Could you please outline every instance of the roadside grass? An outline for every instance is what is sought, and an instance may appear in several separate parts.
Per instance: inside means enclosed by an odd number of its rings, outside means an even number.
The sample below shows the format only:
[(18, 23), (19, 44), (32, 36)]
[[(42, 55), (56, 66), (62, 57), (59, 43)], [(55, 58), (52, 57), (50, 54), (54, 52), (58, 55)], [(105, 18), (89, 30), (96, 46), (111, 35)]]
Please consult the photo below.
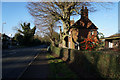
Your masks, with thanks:
[(50, 76), (49, 74), (48, 78), (69, 78), (76, 79), (79, 77), (73, 72), (72, 72), (65, 62), (62, 61), (64, 60), (58, 59), (57, 59), (53, 56), (49, 54), (47, 56), (48, 60), (49, 59), (48, 63), (50, 64)]

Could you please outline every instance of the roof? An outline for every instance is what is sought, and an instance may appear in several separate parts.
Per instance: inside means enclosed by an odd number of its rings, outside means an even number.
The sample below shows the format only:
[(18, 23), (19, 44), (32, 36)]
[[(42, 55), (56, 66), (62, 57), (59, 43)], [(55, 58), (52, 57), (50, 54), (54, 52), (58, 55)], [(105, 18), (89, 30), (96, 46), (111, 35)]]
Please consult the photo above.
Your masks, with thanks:
[(115, 34), (105, 38), (103, 39), (120, 39), (120, 33), (116, 34)]
[(10, 39), (10, 37), (8, 35), (4, 34), (1, 35), (4, 37), (6, 37)]
[(106, 37), (108, 38), (103, 38), (106, 39), (120, 39), (120, 37)]
[(73, 24), (71, 28), (75, 27), (76, 28), (85, 29), (83, 28), (88, 29), (99, 29), (91, 22), (92, 21), (87, 18), (82, 18), (80, 19), (76, 22)]
[(115, 34), (108, 37), (120, 37), (120, 33)]

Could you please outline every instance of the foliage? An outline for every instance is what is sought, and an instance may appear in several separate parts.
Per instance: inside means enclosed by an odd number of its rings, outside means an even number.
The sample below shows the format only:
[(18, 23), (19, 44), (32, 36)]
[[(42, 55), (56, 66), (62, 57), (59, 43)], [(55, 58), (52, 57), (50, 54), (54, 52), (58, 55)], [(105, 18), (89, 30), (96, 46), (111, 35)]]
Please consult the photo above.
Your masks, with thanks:
[(47, 35), (45, 35), (42, 37), (40, 37), (41, 42), (49, 45), (52, 44), (54, 46), (58, 46), (59, 40), (59, 33), (58, 33), (54, 31), (52, 33), (52, 37), (49, 32), (48, 34), (47, 32)]
[(18, 29), (18, 32), (23, 35), (23, 44), (26, 45), (30, 45), (33, 41), (36, 28), (36, 26), (31, 29), (30, 27), (30, 23), (26, 24), (26, 23), (22, 24), (21, 23), (22, 30)]
[(36, 39), (33, 39), (32, 45), (41, 45), (41, 41), (39, 39), (35, 38)]
[(95, 39), (94, 41), (94, 35), (92, 35), (91, 38), (85, 38), (84, 41), (80, 42), (80, 46), (81, 50), (90, 50), (90, 51), (95, 49), (97, 47), (98, 43)]
[(104, 34), (102, 32), (98, 32), (98, 37), (100, 38), (104, 38)]
[(99, 43), (99, 48), (104, 48), (105, 44), (104, 38), (104, 34), (102, 32), (98, 32), (97, 38), (98, 37), (100, 42)]
[[(119, 80), (120, 78), (120, 56), (119, 52), (109, 51), (81, 51), (73, 49), (72, 48), (70, 52), (67, 53), (70, 53), (62, 56), (68, 58), (68, 56), (73, 59), (69, 59), (71, 60), (71, 64), (70, 65), (72, 70), (81, 75), (81, 76), (87, 78), (85, 77), (92, 78), (90, 77), (97, 78), (105, 78), (103, 79), (99, 79), (102, 80)], [(58, 50), (59, 52), (61, 48), (55, 47), (51, 47), (51, 51), (57, 54)], [(59, 55), (64, 54), (69, 50), (63, 50), (63, 51), (59, 53)]]
[(16, 33), (14, 37), (13, 36), (14, 40), (16, 40), (19, 44), (20, 45), (24, 44), (23, 43), (23, 35), (19, 34), (21, 33)]

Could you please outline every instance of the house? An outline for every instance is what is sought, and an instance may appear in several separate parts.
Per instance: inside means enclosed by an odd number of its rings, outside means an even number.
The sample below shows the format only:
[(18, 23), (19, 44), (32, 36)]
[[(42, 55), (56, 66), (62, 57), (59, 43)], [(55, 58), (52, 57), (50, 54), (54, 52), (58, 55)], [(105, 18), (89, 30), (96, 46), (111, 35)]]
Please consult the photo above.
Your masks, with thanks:
[(5, 49), (3, 48), (8, 48), (11, 42), (11, 40), (9, 39), (11, 39), (8, 35), (4, 34), (2, 34), (3, 39), (2, 40), (2, 48)]
[(105, 48), (120, 49), (120, 33), (117, 34), (115, 34), (105, 38), (104, 37), (105, 41)]
[[(76, 49), (74, 48), (79, 49), (79, 45), (81, 41), (85, 38), (91, 38), (89, 37), (93, 36), (94, 40), (98, 41), (97, 32), (98, 29), (92, 22), (88, 17), (88, 10), (86, 6), (85, 9), (83, 5), (82, 7), (81, 12), (81, 18), (77, 21), (74, 23), (74, 20), (71, 20), (70, 23), (71, 26), (67, 32), (69, 34), (64, 38), (65, 42), (65, 47), (71, 48), (72, 49)], [(60, 31), (61, 33), (61, 28)]]

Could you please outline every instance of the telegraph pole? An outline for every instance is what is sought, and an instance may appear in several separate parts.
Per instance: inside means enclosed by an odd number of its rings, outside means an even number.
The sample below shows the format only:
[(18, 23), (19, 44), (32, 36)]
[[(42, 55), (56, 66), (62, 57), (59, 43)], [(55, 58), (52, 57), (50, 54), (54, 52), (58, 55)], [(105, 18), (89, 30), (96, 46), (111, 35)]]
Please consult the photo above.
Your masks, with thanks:
[(4, 24), (6, 24), (6, 22), (3, 22), (2, 25), (2, 35), (3, 33)]

